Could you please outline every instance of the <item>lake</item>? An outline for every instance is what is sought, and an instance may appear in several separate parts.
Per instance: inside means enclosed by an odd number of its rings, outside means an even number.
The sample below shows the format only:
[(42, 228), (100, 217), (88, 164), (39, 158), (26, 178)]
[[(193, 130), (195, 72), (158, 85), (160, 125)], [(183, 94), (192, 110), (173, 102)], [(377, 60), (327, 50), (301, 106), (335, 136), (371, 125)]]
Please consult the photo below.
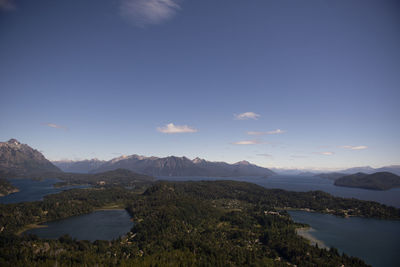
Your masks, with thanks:
[(400, 247), (400, 221), (394, 221), (374, 219), (368, 219), (356, 217), (345, 218), (339, 217), (333, 215), (300, 211), (288, 211), (294, 221), (310, 225), (313, 231), (308, 232), (311, 236), (323, 242), (328, 247), (334, 247), (348, 255), (359, 257), (369, 264), (375, 267), (395, 267), (400, 266), (400, 259), (399, 255)]
[[(400, 266), (399, 262), (395, 256), (400, 247), (398, 240), (400, 240), (400, 222), (357, 218), (346, 219), (324, 214), (290, 211), (294, 220), (311, 225), (316, 230), (309, 233), (329, 246), (333, 246), (350, 255), (357, 256), (375, 266)], [(352, 188), (338, 187), (330, 180), (317, 177), (301, 176), (273, 176), (266, 178), (256, 177), (246, 178), (229, 177), (225, 178), (213, 177), (159, 177), (160, 180), (184, 181), (191, 180), (195, 181), (204, 180), (231, 180), (251, 182), (269, 188), (276, 188), (295, 191), (321, 190), (336, 196), (347, 197), (376, 201), (385, 204), (400, 207), (400, 188), (384, 191), (380, 191)], [(98, 211), (90, 214), (73, 217), (62, 220), (47, 223), (48, 227), (30, 230), (26, 233), (33, 233), (44, 238), (57, 238), (67, 233), (74, 238), (93, 241), (98, 239), (111, 240), (129, 232), (133, 224), (128, 213), (124, 210), (112, 210), (110, 211)], [(45, 195), (57, 193), (65, 189), (88, 187), (86, 186), (73, 186), (54, 189), (53, 184), (61, 181), (57, 179), (48, 179), (41, 181), (35, 181), (28, 179), (14, 179), (9, 181), (21, 191), (1, 198), (0, 203), (11, 203), (41, 200)]]
[(230, 180), (250, 182), (260, 185), (267, 188), (272, 188), (283, 189), (291, 191), (302, 191), (321, 190), (336, 196), (350, 198), (358, 198), (356, 199), (375, 201), (384, 204), (400, 208), (400, 188), (397, 188), (385, 191), (372, 190), (344, 187), (339, 187), (334, 185), (334, 181), (331, 180), (313, 176), (285, 175), (280, 175), (278, 176), (272, 176), (267, 178), (259, 177), (229, 177), (225, 178), (215, 177), (157, 177), (161, 180), (180, 181), (186, 181), (190, 180), (194, 181), (207, 180)]
[(74, 188), (85, 188), (89, 187), (88, 185), (66, 186), (57, 188), (52, 185), (58, 182), (62, 182), (62, 180), (56, 179), (33, 180), (31, 179), (8, 179), (12, 185), (18, 188), (20, 192), (13, 193), (3, 197), (0, 197), (0, 203), (4, 204), (24, 202), (37, 201), (42, 200), (44, 196), (61, 192), (62, 191)]
[(124, 235), (130, 231), (133, 226), (133, 223), (129, 215), (126, 210), (101, 210), (88, 214), (71, 217), (64, 219), (45, 223), (46, 228), (37, 228), (26, 231), (25, 234), (34, 234), (42, 238), (52, 239), (56, 239), (65, 234), (67, 234), (73, 238), (80, 240), (87, 240), (91, 241), (100, 240), (112, 240)]

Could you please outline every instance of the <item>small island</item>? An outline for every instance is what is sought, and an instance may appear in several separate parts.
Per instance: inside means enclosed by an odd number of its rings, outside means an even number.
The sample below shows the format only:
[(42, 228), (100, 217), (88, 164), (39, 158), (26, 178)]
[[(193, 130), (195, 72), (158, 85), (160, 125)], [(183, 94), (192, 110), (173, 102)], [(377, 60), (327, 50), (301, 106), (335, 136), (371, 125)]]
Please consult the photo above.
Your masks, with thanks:
[(337, 186), (352, 187), (368, 189), (375, 190), (388, 190), (394, 188), (400, 187), (400, 176), (394, 174), (389, 172), (379, 172), (371, 174), (358, 173), (341, 177), (341, 178), (336, 179), (334, 184)]
[(2, 197), (19, 191), (18, 188), (14, 187), (10, 182), (5, 179), (0, 179), (0, 197)]

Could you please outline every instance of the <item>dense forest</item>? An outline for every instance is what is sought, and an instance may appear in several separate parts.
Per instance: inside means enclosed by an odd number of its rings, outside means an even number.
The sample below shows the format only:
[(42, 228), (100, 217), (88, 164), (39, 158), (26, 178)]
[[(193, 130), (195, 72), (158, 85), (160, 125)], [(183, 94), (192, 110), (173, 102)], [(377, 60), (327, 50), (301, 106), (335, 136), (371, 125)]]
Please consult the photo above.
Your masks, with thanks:
[(92, 174), (71, 173), (63, 172), (47, 172), (24, 174), (18, 174), (0, 170), (0, 179), (16, 179), (21, 178), (37, 180), (50, 179), (48, 178), (55, 179), (54, 178), (62, 180), (62, 181), (55, 184), (56, 187), (87, 184), (95, 186), (102, 185), (100, 186), (107, 187), (122, 186), (140, 188), (147, 188), (151, 183), (155, 181), (154, 177), (142, 174), (140, 174), (124, 169), (115, 169), (117, 170), (108, 171), (100, 173)]
[[(301, 226), (292, 221), (284, 208), (307, 209), (341, 215), (355, 215), (369, 217), (400, 219), (400, 214), (398, 209), (372, 202), (338, 198), (322, 192), (311, 192), (303, 193), (264, 188), (250, 183), (227, 181), (207, 182), (157, 182), (142, 193), (122, 187), (76, 189), (45, 197), (42, 201), (0, 205), (0, 265), (29, 266), (79, 265), (122, 266), (140, 265), (145, 266), (239, 266), (243, 265), (262, 266), (286, 266), (294, 264), (300, 266), (365, 266), (361, 259), (340, 255), (336, 249), (327, 250), (312, 246), (304, 239), (295, 234), (295, 228)], [(98, 208), (111, 205), (125, 207), (132, 217), (135, 223), (130, 233), (115, 241), (97, 241), (93, 242), (73, 240), (66, 235), (56, 240), (43, 240), (31, 235), (16, 235), (30, 225), (91, 212)]]
[(48, 177), (53, 178), (57, 178), (63, 180), (63, 182), (58, 182), (55, 186), (75, 185), (84, 184), (97, 185), (101, 185), (106, 187), (121, 186), (125, 186), (139, 188), (145, 188), (149, 186), (155, 179), (154, 177), (142, 174), (139, 174), (126, 169), (115, 169), (117, 170), (108, 171), (100, 173), (92, 174), (66, 173), (61, 173), (43, 174), (37, 177), (39, 178)]
[(18, 192), (18, 189), (11, 184), (8, 180), (1, 178), (0, 179), (0, 197), (3, 196), (16, 192)]
[(350, 175), (344, 176), (336, 180), (334, 184), (338, 186), (353, 187), (368, 189), (377, 190), (387, 190), (400, 187), (400, 176), (394, 174), (389, 172), (378, 172), (372, 174), (358, 173)]

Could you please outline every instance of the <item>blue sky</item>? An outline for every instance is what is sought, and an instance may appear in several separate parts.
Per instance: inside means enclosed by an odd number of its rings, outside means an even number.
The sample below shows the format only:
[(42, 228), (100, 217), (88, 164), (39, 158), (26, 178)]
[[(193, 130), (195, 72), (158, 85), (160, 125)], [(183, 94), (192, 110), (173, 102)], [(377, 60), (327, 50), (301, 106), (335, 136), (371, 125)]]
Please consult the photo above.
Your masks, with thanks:
[(91, 0), (74, 2), (63, 0), (0, 0), (0, 141), (15, 138), (43, 152), (51, 160), (93, 158), (108, 159), (125, 154), (200, 157), (215, 161), (235, 162), (243, 159), (265, 167), (310, 168), (331, 169), (365, 165), (380, 166), (400, 163), (400, 104), (400, 5), (399, 1), (339, 0), (332, 1), (310, 0), (199, 1), (187, 0)]

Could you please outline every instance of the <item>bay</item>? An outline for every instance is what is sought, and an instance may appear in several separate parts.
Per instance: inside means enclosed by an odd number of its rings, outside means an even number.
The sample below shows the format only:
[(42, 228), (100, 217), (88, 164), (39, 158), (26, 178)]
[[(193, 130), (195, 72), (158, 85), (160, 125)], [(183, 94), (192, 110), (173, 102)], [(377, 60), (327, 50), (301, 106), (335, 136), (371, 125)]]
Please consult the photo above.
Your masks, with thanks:
[(59, 179), (46, 179), (42, 180), (22, 179), (9, 179), (11, 184), (19, 189), (19, 192), (14, 193), (1, 197), (0, 198), (0, 203), (5, 204), (36, 201), (42, 200), (44, 196), (51, 194), (55, 194), (65, 190), (76, 188), (86, 188), (90, 186), (86, 185), (67, 186), (61, 187), (54, 187), (53, 185), (58, 182), (63, 182)]
[(312, 237), (323, 242), (328, 247), (334, 247), (338, 249), (340, 253), (344, 252), (348, 255), (359, 257), (369, 264), (376, 267), (391, 267), (400, 266), (400, 257), (397, 256), (400, 249), (400, 221), (396, 221), (373, 219), (369, 219), (357, 217), (343, 218), (332, 215), (302, 211), (288, 211), (294, 221), (307, 224), (311, 226), (312, 230), (307, 233)]

